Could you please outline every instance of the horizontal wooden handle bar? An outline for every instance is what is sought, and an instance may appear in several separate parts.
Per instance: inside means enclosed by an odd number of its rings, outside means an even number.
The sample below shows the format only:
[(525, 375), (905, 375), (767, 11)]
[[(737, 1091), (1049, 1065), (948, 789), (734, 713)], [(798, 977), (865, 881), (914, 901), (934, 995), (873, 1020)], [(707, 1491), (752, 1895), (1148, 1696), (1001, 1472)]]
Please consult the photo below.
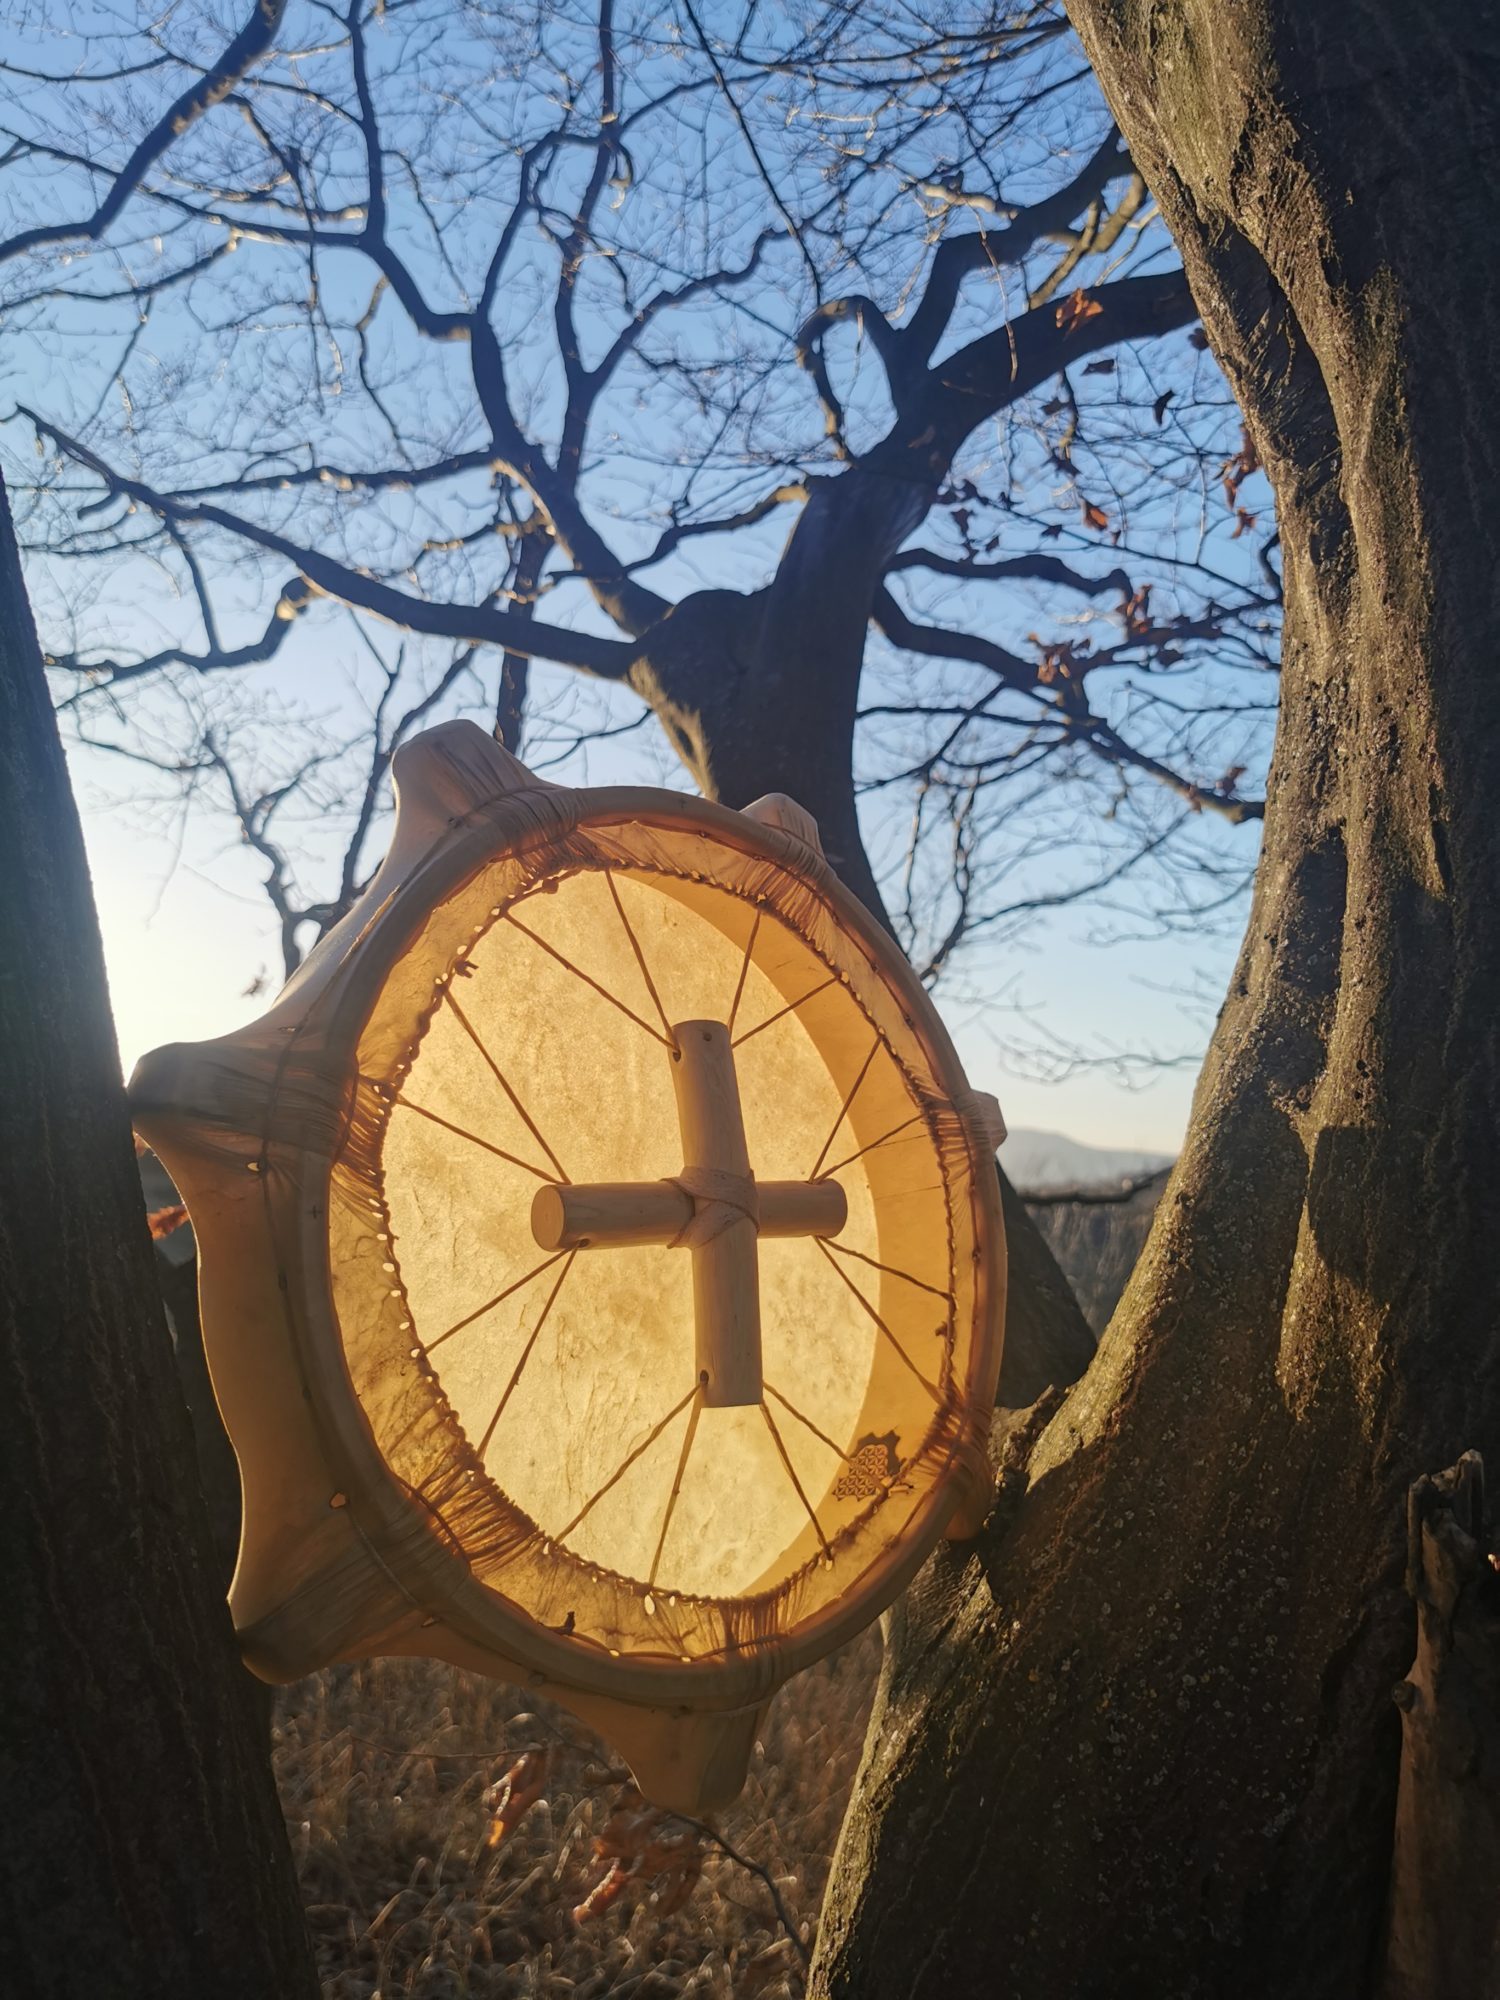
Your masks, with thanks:
[[(668, 1180), (651, 1183), (599, 1183), (547, 1184), (539, 1189), (532, 1204), (532, 1231), (538, 1245), (548, 1251), (598, 1247), (665, 1244), (680, 1236), (693, 1216), (692, 1197)], [(836, 1236), (847, 1223), (847, 1197), (838, 1181), (769, 1181), (757, 1183), (760, 1237)]]

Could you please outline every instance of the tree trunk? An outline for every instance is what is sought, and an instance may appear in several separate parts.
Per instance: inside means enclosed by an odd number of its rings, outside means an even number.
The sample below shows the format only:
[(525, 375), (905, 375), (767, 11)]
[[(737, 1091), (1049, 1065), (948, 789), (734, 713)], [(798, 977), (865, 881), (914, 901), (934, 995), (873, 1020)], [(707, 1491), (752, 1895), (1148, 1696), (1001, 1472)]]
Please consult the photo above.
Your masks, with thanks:
[(930, 510), (952, 453), (891, 455), (896, 467), (851, 464), (837, 479), (816, 482), (798, 514), (770, 585), (751, 596), (721, 589), (697, 593), (675, 606), (646, 636), (630, 682), (649, 704), (704, 795), (738, 808), (769, 790), (785, 791), (817, 817), (825, 853), (844, 881), (883, 922), (888, 921), (858, 825), (855, 756), (858, 697), (872, 610), (889, 562)]
[[(242, 1519), (242, 1492), (238, 1465), (214, 1395), (201, 1328), (196, 1249), (184, 1262), (174, 1263), (158, 1250), (155, 1267), (172, 1343), (178, 1384), (188, 1418), (209, 1535), (214, 1588), (227, 1598), (238, 1554)], [(263, 1683), (251, 1681), (252, 1693), (269, 1694)]]
[(173, 1368), (132, 1151), (86, 864), (2, 492), (0, 496), (0, 1048), (0, 1512), (6, 1524), (5, 1615), (0, 1627), (6, 1714), (0, 1953), (7, 1989), (30, 1996), (102, 1994), (120, 2000), (296, 2000), (317, 1990), (266, 1750), (216, 1581), (188, 1426)]
[(1379, 2000), (1447, 2000), (1456, 1994), (1491, 2000), (1500, 1994), (1500, 1684), (1500, 1577), (1486, 1537), (1483, 1467), (1478, 1453), (1468, 1452), (1448, 1471), (1415, 1482), (1408, 1503), (1407, 1589), (1417, 1606), (1419, 1644), (1407, 1677), (1393, 1692), (1402, 1716), (1403, 1747), (1395, 1832), (1385, 1965)]
[(1413, 1613), (1402, 1586), (1406, 1487), (1468, 1446), (1500, 1450), (1500, 1046), (1500, 823), (1493, 797), (1500, 732), (1500, 435), (1493, 381), (1500, 325), (1490, 192), (1500, 144), (1500, 11), (1491, 0), (1463, 11), (1215, 0), (1072, 0), (1072, 11), (1133, 153), (1178, 239), (1195, 296), (1277, 491), (1288, 609), (1282, 710), (1248, 934), (1199, 1086), (1189, 1135), (1140, 1265), (1090, 1371), (1035, 1446), (1025, 1498), (1001, 1508), (978, 1546), (942, 1552), (910, 1595), (895, 1633), (832, 1886), (813, 1991), (838, 1996), (1216, 1996), (1361, 1996), (1378, 1984), (1400, 1745), (1391, 1691), (1413, 1656)]

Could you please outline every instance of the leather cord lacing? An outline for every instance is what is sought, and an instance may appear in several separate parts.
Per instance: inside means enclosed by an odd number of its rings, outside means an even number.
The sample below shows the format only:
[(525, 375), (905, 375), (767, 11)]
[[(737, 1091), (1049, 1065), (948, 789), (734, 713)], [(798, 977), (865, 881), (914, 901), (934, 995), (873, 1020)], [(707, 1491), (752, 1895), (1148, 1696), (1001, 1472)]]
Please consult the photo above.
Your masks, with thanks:
[(744, 1218), (760, 1224), (758, 1191), (753, 1175), (745, 1175), (704, 1167), (686, 1167), (680, 1175), (663, 1178), (689, 1197), (692, 1204), (692, 1214), (668, 1247), (702, 1247)]

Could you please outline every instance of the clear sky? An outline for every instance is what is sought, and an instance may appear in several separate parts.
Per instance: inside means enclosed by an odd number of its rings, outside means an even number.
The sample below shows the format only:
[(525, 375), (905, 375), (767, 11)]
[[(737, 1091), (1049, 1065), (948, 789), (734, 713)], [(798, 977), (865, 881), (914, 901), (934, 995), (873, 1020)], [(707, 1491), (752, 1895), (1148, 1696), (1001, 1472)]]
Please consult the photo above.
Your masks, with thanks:
[[(308, 453), (342, 466), (377, 448), (343, 351), (363, 353), (368, 279), (346, 229), (317, 282), (339, 372), (306, 390), (307, 279), (249, 232), (191, 294), (167, 286), (143, 315), (132, 287), (184, 250), (170, 209), (122, 222), (108, 252), (60, 256), (43, 289), (11, 313), (0, 349), (0, 454), (36, 551), (29, 572), (45, 644), (129, 658), (200, 639), (191, 593), (163, 549), (141, 561), (128, 517), (91, 507), (75, 467), (57, 462), (54, 512), (25, 519), (25, 482), (55, 477), (20, 404), (168, 486), (220, 480), (231, 457), (282, 467)], [(1225, 893), (1210, 928), (1184, 917), (1250, 861), (1256, 833), (1189, 810), (1153, 781), (1080, 780), (1062, 761), (1033, 784), (1024, 734), (994, 802), (987, 891), (993, 903), (1046, 901), (1134, 845), (1149, 854), (1169, 813), (1185, 822), (1146, 876), (968, 947), (936, 992), (976, 1084), (997, 1092), (1012, 1124), (1052, 1129), (1089, 1143), (1167, 1151), (1181, 1140), (1195, 1071), (1245, 914)], [(1099, 575), (1117, 561), (1155, 592), (1151, 617), (1208, 624), (1256, 569), (1251, 540), (1218, 499), (1219, 465), (1238, 439), (1238, 418), (1211, 360), (1185, 330), (1072, 370), (1068, 391), (1016, 423), (976, 432), (956, 466), (951, 512), (924, 525), (925, 541), (1010, 552), (1044, 519), (1045, 549)], [(125, 1069), (149, 1046), (230, 1031), (263, 1007), (281, 978), (281, 952), (257, 859), (204, 786), (192, 813), (174, 812), (166, 783), (73, 740), (69, 750), (91, 858)], [(786, 241), (753, 288), (665, 320), (673, 366), (622, 374), (596, 412), (587, 503), (622, 558), (645, 560), (670, 507), (730, 514), (793, 468), (832, 469), (805, 371), (788, 364), (803, 274)], [(459, 285), (448, 254), (483, 271), (518, 141), (558, 115), (518, 9), (493, 16), (494, 49), (436, 4), (371, 18), (390, 144), (432, 149), (424, 170), (453, 210), (441, 257), (424, 240), (399, 174), (387, 190), (403, 250), (434, 299)], [(709, 262), (735, 265), (769, 218), (759, 179), (736, 154), (738, 127), (712, 93), (701, 124), (646, 126), (596, 225), (620, 238), (585, 263), (580, 320), (593, 352), (614, 338), (621, 268), (649, 287), (696, 271), (698, 212), (712, 216)], [(112, 721), (169, 757), (197, 710), (273, 786), (317, 730), (346, 741), (369, 719), (371, 662), (349, 620), (308, 614), (270, 669), (134, 683)], [(1091, 680), (1108, 723), (1209, 790), (1245, 770), (1254, 796), (1268, 738), (1265, 659), (1226, 644), (1153, 683), (1174, 696), (1149, 720), (1151, 686), (1128, 660)], [(1029, 201), (1096, 148), (1108, 116), (1081, 72), (1044, 115), (1009, 126), (996, 99), (990, 139), (918, 118), (906, 178), (945, 182), (971, 142), (1014, 200)], [(333, 490), (297, 505), (354, 560), (396, 576), (413, 535), (465, 551), (446, 587), (470, 603), (494, 585), (464, 568), (495, 499), (484, 466), (447, 490), (343, 511)], [(407, 337), (388, 298), (369, 341), (423, 460), (469, 438), (476, 421), (464, 347)], [(527, 228), (495, 292), (495, 321), (528, 423), (544, 444), (557, 431), (560, 392), (551, 341), (552, 234)], [(938, 580), (916, 609), (1022, 654), (1088, 644), (1119, 608), (1045, 601), (1012, 584), (990, 599)], [(828, 275), (904, 302), (929, 233), (886, 229), (887, 182), (856, 177)], [(747, 532), (687, 543), (642, 574), (674, 602), (704, 586), (755, 591), (773, 570), (791, 520), (784, 507)], [(327, 201), (360, 201), (368, 174), (363, 147), (295, 124), (309, 74), (348, 96), (339, 55), (264, 73), (264, 110), (320, 169)], [(901, 661), (872, 636), (863, 698), (897, 720), (862, 725), (861, 777), (885, 781), (922, 761)], [(92, 22), (89, 64), (105, 75), (118, 28), (111, 9), (58, 19), (25, 11), (0, 32), (0, 52), (65, 77)], [(261, 631), (282, 570), (203, 544), (226, 645)], [(692, 51), (653, 8), (634, 9), (627, 96), (660, 86), (667, 107)], [(890, 420), (883, 376), (852, 333), (835, 352), (847, 428), (861, 451)], [(786, 188), (819, 213), (826, 164), (772, 94), (757, 113)], [(586, 780), (686, 783), (659, 730), (587, 751)], [(0, 168), (0, 197), (24, 220), (80, 205), (80, 189), (20, 150)], [(911, 785), (867, 795), (866, 832), (876, 861), (897, 876), (913, 802)], [(76, 141), (48, 85), (32, 83), (12, 109), (77, 146), (115, 147), (118, 133), (84, 120)], [(318, 891), (335, 837), (312, 805), (284, 837)], [(595, 46), (569, 52), (567, 10), (541, 8), (538, 45), (572, 61), (585, 117)], [(255, 146), (239, 113), (223, 108), (190, 137), (208, 162)], [(704, 384), (719, 376), (746, 385), (748, 443), (712, 444), (723, 414)], [(999, 273), (981, 274), (957, 299), (953, 343), (991, 326)], [(938, 733), (975, 688), (927, 663), (921, 685)], [(1165, 234), (1144, 220), (1103, 276), (1172, 260)], [(602, 630), (602, 615), (567, 578), (544, 603), (550, 623)], [(541, 701), (602, 702), (556, 668), (537, 670)], [(323, 17), (293, 5), (277, 48), (324, 41)], [(150, 65), (132, 87), (144, 105), (169, 87)], [(1077, 71), (1076, 51), (1047, 42), (1036, 60)], [(415, 87), (409, 52), (437, 70), (443, 89)], [(563, 201), (574, 153), (562, 151), (549, 200)], [(939, 912), (944, 883), (930, 879), (915, 902)], [(606, 715), (617, 726), (639, 712), (625, 694)], [(713, 0), (709, 19), (738, 22), (739, 5)], [(585, 781), (581, 755), (547, 775)], [(103, 701), (87, 712), (97, 733), (113, 726)], [(489, 157), (480, 112), (506, 143)], [(435, 667), (412, 645), (414, 685)], [(940, 825), (930, 851), (952, 872)], [(116, 253), (131, 282), (111, 293)]]
[[(1193, 1056), (1200, 1052), (1233, 957), (1231, 939), (1186, 935), (1105, 945), (1091, 940), (1098, 916), (1070, 915), (1052, 919), (1007, 953), (977, 948), (936, 996), (976, 1086), (995, 1090), (1012, 1125), (1054, 1130), (1093, 1145), (1175, 1151), (1186, 1123), (1196, 1063), (1132, 1070), (1124, 1082), (1106, 1066), (1092, 1067), (1059, 1082), (1037, 1081), (1010, 1045), (1046, 1046), (1054, 1039), (1105, 1053), (1112, 1048)], [(279, 948), (269, 908), (258, 885), (259, 866), (227, 830), (191, 823), (183, 846), (144, 823), (138, 810), (107, 803), (104, 788), (119, 777), (75, 749), (71, 751), (99, 910), (122, 1060), (126, 1073), (144, 1051), (165, 1041), (202, 1039), (227, 1032), (261, 1012), (279, 983)]]

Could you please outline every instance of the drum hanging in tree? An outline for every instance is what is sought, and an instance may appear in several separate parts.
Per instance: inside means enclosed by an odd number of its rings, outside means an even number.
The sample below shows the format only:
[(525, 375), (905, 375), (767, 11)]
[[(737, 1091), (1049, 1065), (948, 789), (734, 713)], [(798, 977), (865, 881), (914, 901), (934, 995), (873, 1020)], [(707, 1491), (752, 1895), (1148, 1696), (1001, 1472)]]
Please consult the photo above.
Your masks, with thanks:
[(245, 1523), (231, 1606), (249, 1665), (272, 1681), (369, 1653), (429, 1654), (548, 1692), (615, 1741), (654, 1801), (701, 1812), (738, 1791), (761, 1711), (779, 1683), (850, 1636), (888, 1605), (943, 1533), (972, 1531), (989, 1498), (985, 1445), (999, 1364), (1005, 1278), (993, 1100), (971, 1093), (935, 1012), (895, 946), (831, 874), (808, 816), (782, 798), (739, 813), (664, 791), (560, 789), (534, 777), (472, 724), (449, 724), (398, 752), (396, 837), (375, 882), (257, 1024), (236, 1034), (147, 1056), (131, 1084), (135, 1121), (177, 1180), (199, 1237), (204, 1343), (244, 1482)]

